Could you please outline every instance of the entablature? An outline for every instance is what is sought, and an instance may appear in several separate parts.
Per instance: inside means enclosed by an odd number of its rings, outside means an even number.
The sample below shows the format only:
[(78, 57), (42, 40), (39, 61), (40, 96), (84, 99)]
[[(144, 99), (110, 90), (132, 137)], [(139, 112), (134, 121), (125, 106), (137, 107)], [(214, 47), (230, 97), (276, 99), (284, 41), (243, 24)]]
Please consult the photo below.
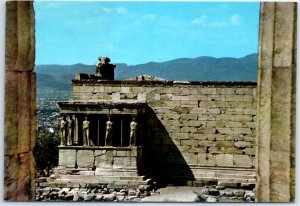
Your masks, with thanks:
[(86, 115), (91, 114), (100, 114), (113, 115), (117, 114), (124, 115), (124, 114), (135, 115), (142, 114), (146, 112), (147, 104), (146, 102), (136, 101), (97, 101), (93, 102), (89, 101), (66, 101), (64, 102), (58, 102), (60, 109), (60, 111), (61, 115), (68, 114), (82, 114)]

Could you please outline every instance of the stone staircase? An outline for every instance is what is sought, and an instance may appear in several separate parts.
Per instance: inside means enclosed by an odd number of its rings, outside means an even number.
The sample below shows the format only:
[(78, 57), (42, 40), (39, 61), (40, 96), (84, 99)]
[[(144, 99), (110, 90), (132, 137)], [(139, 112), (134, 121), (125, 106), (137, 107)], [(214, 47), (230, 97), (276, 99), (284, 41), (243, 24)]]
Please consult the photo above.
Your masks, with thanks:
[(137, 188), (141, 185), (147, 185), (147, 181), (144, 176), (130, 176), (122, 175), (118, 176), (114, 175), (96, 175), (94, 171), (80, 171), (75, 174), (54, 174), (47, 178), (41, 178), (37, 180), (37, 186), (40, 187), (65, 188), (64, 187), (72, 188), (83, 187), (95, 187), (101, 185), (106, 185), (110, 188)]

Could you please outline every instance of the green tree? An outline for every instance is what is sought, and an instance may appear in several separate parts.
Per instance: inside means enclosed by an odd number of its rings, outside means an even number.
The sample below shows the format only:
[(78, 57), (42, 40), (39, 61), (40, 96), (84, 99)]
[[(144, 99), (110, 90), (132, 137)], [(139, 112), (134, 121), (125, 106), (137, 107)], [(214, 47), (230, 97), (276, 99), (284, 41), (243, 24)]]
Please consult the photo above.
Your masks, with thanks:
[(42, 176), (49, 175), (50, 169), (58, 165), (58, 146), (60, 143), (59, 136), (58, 138), (57, 132), (52, 133), (48, 131), (49, 130), (43, 128), (39, 128), (37, 134), (37, 140), (36, 145), (33, 151), (36, 162), (36, 165), (37, 169)]

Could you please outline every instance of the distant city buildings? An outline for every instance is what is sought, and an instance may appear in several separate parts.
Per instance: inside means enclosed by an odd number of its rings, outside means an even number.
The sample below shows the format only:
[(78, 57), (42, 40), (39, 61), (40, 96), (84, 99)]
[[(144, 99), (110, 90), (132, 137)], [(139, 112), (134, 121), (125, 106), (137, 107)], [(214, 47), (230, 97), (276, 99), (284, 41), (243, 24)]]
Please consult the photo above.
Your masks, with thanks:
[(59, 122), (58, 122), (60, 114), (59, 113), (59, 108), (57, 102), (60, 101), (67, 100), (69, 99), (71, 95), (70, 91), (53, 91), (45, 89), (39, 89), (38, 87), (37, 92), (37, 129), (42, 129), (40, 128), (46, 129), (50, 132), (53, 133), (57, 131), (58, 126)]

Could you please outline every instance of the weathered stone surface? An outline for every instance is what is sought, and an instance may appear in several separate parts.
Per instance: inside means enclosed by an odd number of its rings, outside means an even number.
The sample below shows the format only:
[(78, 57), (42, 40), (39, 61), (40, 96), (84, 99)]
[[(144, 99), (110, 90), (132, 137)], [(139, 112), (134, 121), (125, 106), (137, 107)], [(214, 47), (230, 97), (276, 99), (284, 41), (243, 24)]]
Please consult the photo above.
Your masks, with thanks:
[(253, 146), (253, 143), (244, 141), (238, 141), (234, 143), (234, 146), (240, 148), (250, 147)]
[(144, 202), (195, 202), (200, 201), (200, 200), (197, 193), (196, 193), (192, 191), (194, 190), (185, 188), (177, 187), (170, 187), (166, 188), (163, 188), (158, 190), (159, 194), (158, 196), (153, 196), (147, 197), (142, 200)]
[(236, 166), (251, 167), (253, 166), (251, 158), (247, 155), (234, 155), (233, 160), (234, 165)]
[(113, 151), (100, 151), (96, 150), (95, 153), (95, 165), (98, 170), (99, 167), (99, 169), (103, 168), (104, 169), (112, 169), (113, 163)]
[(33, 2), (6, 2), (7, 12), (6, 25), (10, 25), (6, 27), (6, 45), (5, 64), (6, 70), (25, 71), (32, 71), (34, 66), (35, 54), (34, 14), (33, 6)]
[(215, 197), (209, 196), (206, 200), (206, 202), (218, 202), (217, 198)]
[(5, 137), (4, 153), (5, 155), (9, 155), (16, 154), (18, 151), (18, 93), (15, 91), (18, 91), (18, 77), (17, 72), (6, 71), (5, 91), (6, 95), (5, 100), (5, 118), (4, 139)]
[(35, 114), (35, 76), (31, 72), (34, 66), (35, 52), (34, 15), (33, 6), (33, 2), (15, 2), (11, 1), (6, 3), (6, 31), (5, 74), (5, 129), (5, 150), (4, 148), (5, 160), (4, 199), (7, 200), (19, 201), (34, 200), (34, 190), (35, 186), (34, 181), (35, 165), (32, 150), (35, 144), (36, 133)]
[(59, 166), (75, 168), (76, 162), (76, 150), (63, 149), (59, 149)]
[(172, 100), (176, 101), (177, 100), (186, 100), (184, 101), (190, 100), (189, 97), (190, 96), (179, 96), (173, 95), (172, 98)]
[(37, 130), (37, 109), (36, 94), (36, 73), (34, 72), (32, 72), (31, 77), (31, 137), (30, 142), (31, 150), (32, 152), (36, 144)]
[(197, 156), (197, 164), (201, 166), (215, 166), (216, 164), (216, 160), (215, 155), (207, 154), (199, 153)]
[(120, 99), (120, 93), (112, 93), (112, 101), (119, 101)]
[(197, 163), (197, 156), (193, 154), (187, 153), (182, 153), (182, 155), (186, 162), (191, 165), (196, 165)]
[(18, 120), (23, 122), (20, 124), (18, 124), (18, 152), (23, 153), (21, 152), (26, 152), (30, 151), (31, 147), (31, 101), (32, 103), (31, 96), (32, 92), (31, 87), (31, 82), (32, 76), (30, 72), (20, 72), (18, 75)]
[(4, 158), (4, 180), (6, 185), (5, 190), (4, 200), (8, 200), (14, 197), (15, 198), (17, 198), (17, 192), (19, 173), (19, 169), (18, 171), (19, 165), (18, 156), (16, 155), (5, 155)]
[[(295, 5), (291, 3), (287, 4), (283, 3), (278, 3), (276, 9), (275, 17), (276, 21), (274, 25), (275, 26), (274, 31), (275, 31), (274, 38), (275, 36), (274, 43), (274, 51), (275, 53), (273, 65), (275, 67), (291, 67), (293, 62), (293, 49), (294, 41), (296, 41), (294, 36), (294, 32), (295, 28), (293, 23), (290, 23), (296, 21), (295, 17), (296, 17), (294, 9)], [(287, 11), (291, 11), (287, 13), (286, 14)]]
[(34, 158), (32, 152), (27, 152), (29, 153), (21, 153), (18, 158), (19, 160), (19, 165), (18, 169), (23, 172), (19, 172), (18, 181), (18, 186), (17, 191), (26, 191), (26, 193), (21, 192), (23, 193), (17, 195), (17, 200), (21, 201), (24, 200), (30, 200), (34, 198), (35, 191), (34, 182), (35, 175), (32, 171), (36, 170), (35, 169), (35, 165)]
[(292, 180), (288, 179), (294, 175), (290, 172), (292, 151), (290, 151), (291, 143), (295, 137), (292, 133), (293, 128), (295, 128), (295, 121), (291, 121), (291, 112), (296, 112), (292, 109), (295, 102), (291, 101), (296, 92), (292, 90), (291, 85), (296, 84), (293, 80), (292, 65), (297, 63), (293, 58), (296, 53), (294, 46), (296, 39), (296, 17), (297, 12), (295, 3), (263, 3), (261, 11), (260, 55), (259, 68), (258, 103), (258, 132), (257, 153), (258, 157), (257, 166), (258, 181), (257, 192), (257, 200), (265, 202), (271, 201), (278, 202), (286, 202), (293, 201), (294, 193)]
[(113, 157), (113, 167), (114, 169), (119, 168), (127, 168), (131, 167), (132, 168), (136, 168), (137, 164), (136, 157)]
[(90, 150), (78, 150), (77, 153), (77, 164), (79, 168), (89, 168), (93, 167), (94, 159), (94, 151)]
[(139, 93), (137, 97), (137, 100), (142, 101), (146, 101), (146, 94), (144, 93)]
[(232, 167), (233, 165), (233, 155), (231, 154), (217, 154), (216, 157), (216, 164), (217, 166), (221, 166)]

